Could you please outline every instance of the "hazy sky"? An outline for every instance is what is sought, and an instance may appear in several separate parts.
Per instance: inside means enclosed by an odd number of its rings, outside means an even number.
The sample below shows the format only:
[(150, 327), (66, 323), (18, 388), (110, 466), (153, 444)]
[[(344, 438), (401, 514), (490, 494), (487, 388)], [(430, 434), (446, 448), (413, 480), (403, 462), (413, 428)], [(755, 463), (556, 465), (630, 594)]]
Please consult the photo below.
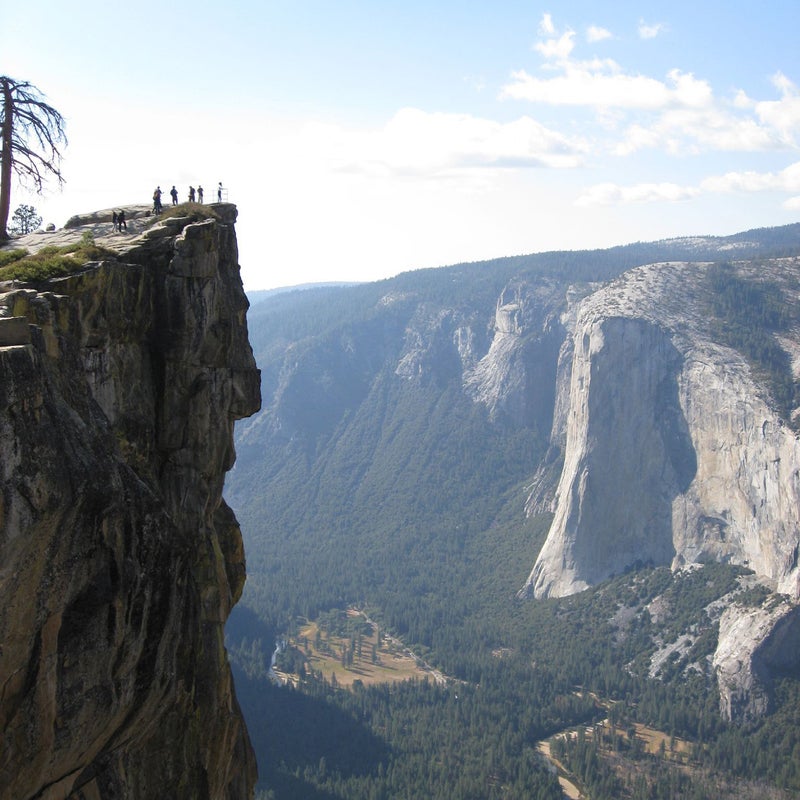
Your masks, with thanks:
[(472, 0), (224, 0), (171, 0), (151, 4), (50, 0), (29, 4), (0, 0), (0, 73), (35, 84), (67, 119), (68, 146), (64, 153), (65, 189), (39, 197), (16, 193), (11, 204), (34, 203), (46, 221), (62, 225), (71, 214), (127, 203), (149, 203), (156, 184), (187, 199), (189, 184), (204, 185), (207, 200), (220, 180), (239, 209), (240, 262), (247, 290), (316, 281), (371, 280), (414, 269), (544, 250), (592, 248), (679, 235), (722, 234), (800, 220), (800, 4), (799, 0), (627, 2)]

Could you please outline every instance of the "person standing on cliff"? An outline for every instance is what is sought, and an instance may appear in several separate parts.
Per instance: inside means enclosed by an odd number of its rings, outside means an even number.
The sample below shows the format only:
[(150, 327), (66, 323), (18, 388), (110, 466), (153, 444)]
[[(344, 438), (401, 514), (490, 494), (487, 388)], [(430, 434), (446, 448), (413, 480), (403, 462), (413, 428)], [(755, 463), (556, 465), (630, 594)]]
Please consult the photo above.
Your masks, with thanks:
[(116, 211), (113, 211), (112, 216), (112, 220), (113, 230), (116, 231), (118, 230), (118, 215)]
[(174, 184), (171, 190), (170, 189), (170, 194), (172, 198), (172, 202), (174, 206), (178, 204), (178, 192)]
[(120, 210), (117, 216), (118, 227), (120, 232), (121, 232), (123, 228), (127, 231), (127, 226), (125, 218), (125, 214), (124, 210)]
[(163, 209), (161, 201), (162, 192), (159, 185), (154, 193), (153, 196), (154, 205), (153, 210), (155, 214), (160, 214)]
[(195, 191), (194, 187), (190, 185), (189, 190), (189, 202), (195, 203)]
[(217, 192), (217, 202), (221, 203), (222, 201), (223, 187), (221, 182), (219, 182)]
[(203, 204), (203, 190), (202, 186), (198, 186), (197, 192), (198, 202), (199, 204)]

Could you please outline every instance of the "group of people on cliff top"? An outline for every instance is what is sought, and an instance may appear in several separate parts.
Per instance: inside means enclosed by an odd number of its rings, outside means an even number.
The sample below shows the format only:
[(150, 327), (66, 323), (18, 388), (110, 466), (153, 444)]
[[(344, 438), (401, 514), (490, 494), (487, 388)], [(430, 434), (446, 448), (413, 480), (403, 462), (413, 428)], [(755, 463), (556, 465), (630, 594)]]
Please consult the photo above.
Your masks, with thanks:
[[(196, 189), (190, 185), (188, 195), (188, 202), (204, 204), (204, 191), (201, 185)], [(163, 207), (161, 198), (163, 193), (158, 185), (153, 194), (153, 213), (157, 215), (163, 211)], [(172, 199), (172, 205), (178, 205), (178, 191), (174, 184), (169, 193)], [(217, 188), (217, 202), (223, 202), (223, 185), (220, 181)]]

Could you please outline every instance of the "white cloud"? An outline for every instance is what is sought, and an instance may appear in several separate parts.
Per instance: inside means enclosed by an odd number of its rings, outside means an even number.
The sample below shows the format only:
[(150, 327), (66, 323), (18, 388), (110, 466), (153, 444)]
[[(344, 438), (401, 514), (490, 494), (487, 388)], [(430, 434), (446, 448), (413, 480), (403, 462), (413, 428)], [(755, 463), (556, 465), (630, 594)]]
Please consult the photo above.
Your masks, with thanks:
[(612, 151), (615, 155), (622, 156), (626, 156), (643, 149), (653, 149), (665, 145), (665, 136), (651, 127), (646, 127), (639, 124), (633, 124), (627, 129), (623, 140), (616, 144)]
[(638, 30), (639, 37), (642, 39), (651, 39), (656, 37), (667, 30), (666, 26), (662, 23), (648, 24), (642, 18), (639, 23)]
[(512, 73), (512, 81), (502, 89), (501, 96), (556, 105), (570, 105), (600, 108), (619, 108), (656, 110), (673, 106), (697, 107), (709, 104), (712, 99), (712, 90), (706, 81), (697, 79), (690, 73), (673, 70), (668, 75), (669, 83), (642, 75), (635, 75), (622, 73), (614, 61), (582, 63), (575, 61), (563, 64), (563, 74), (553, 78), (538, 79), (523, 70)]
[(737, 116), (724, 109), (710, 107), (670, 109), (660, 114), (657, 119), (648, 125), (634, 123), (626, 130), (622, 139), (613, 149), (614, 154), (623, 156), (647, 148), (658, 148), (672, 154), (700, 153), (705, 151), (750, 152), (776, 149), (781, 146), (781, 139), (771, 130), (750, 117)]
[(736, 93), (732, 103), (734, 107), (744, 110), (752, 110), (755, 106), (755, 102), (750, 99), (744, 91), (740, 89)]
[[(648, 202), (685, 200), (708, 194), (727, 194), (735, 192), (752, 193), (766, 191), (780, 191), (794, 194), (800, 191), (800, 162), (795, 162), (779, 172), (760, 173), (755, 171), (735, 171), (704, 179), (699, 185), (693, 186), (670, 183), (642, 183), (625, 186), (613, 183), (603, 183), (588, 188), (576, 199), (576, 206), (616, 205)], [(800, 197), (795, 196), (785, 199), (783, 206), (790, 209), (800, 208)]]
[(772, 83), (784, 96), (789, 95), (797, 95), (797, 87), (789, 78), (779, 71), (772, 76)]
[(606, 29), (595, 25), (590, 25), (587, 30), (586, 37), (588, 42), (592, 43), (612, 38), (612, 33)]
[(331, 168), (339, 171), (372, 175), (395, 175), (424, 178), (454, 177), (476, 169), (493, 168), (497, 169), (542, 167), (553, 168), (573, 168), (579, 166), (589, 146), (582, 139), (563, 135), (526, 116), (509, 123), (501, 123), (464, 114), (430, 113), (407, 107), (396, 113), (383, 129), (368, 131), (348, 130), (335, 126), (308, 126), (305, 131), (305, 149), (320, 158)]
[[(708, 82), (678, 69), (671, 70), (664, 81), (644, 75), (625, 73), (613, 59), (578, 60), (571, 57), (575, 46), (575, 32), (569, 28), (559, 35), (550, 14), (544, 14), (538, 29), (544, 38), (533, 46), (546, 60), (545, 68), (551, 72), (556, 71), (560, 74), (543, 78), (537, 77), (522, 69), (512, 73), (510, 82), (501, 89), (501, 98), (510, 98), (544, 103), (556, 106), (584, 106), (596, 109), (620, 108), (654, 110), (676, 106), (703, 107), (713, 102), (712, 90)], [(609, 31), (592, 25), (586, 35), (591, 42), (612, 36)]]
[(770, 173), (760, 173), (753, 171), (745, 171), (743, 172), (730, 172), (723, 175), (709, 177), (702, 181), (701, 186), (708, 192), (724, 194), (734, 192), (753, 192), (767, 190), (774, 187), (776, 177)]
[(692, 73), (685, 73), (678, 69), (672, 69), (668, 74), (669, 80), (674, 84), (674, 95), (678, 105), (697, 108), (709, 106), (713, 100), (713, 93), (708, 81), (695, 78)]
[(558, 62), (568, 59), (574, 47), (575, 32), (568, 28), (559, 35), (553, 22), (551, 14), (544, 13), (538, 27), (538, 34), (544, 38), (533, 45), (533, 49), (540, 53), (546, 59)]
[(552, 36), (555, 32), (555, 27), (550, 13), (544, 13), (540, 22), (538, 30), (541, 35), (548, 36)]
[(611, 205), (665, 201), (673, 202), (691, 199), (700, 194), (700, 190), (696, 188), (683, 186), (668, 182), (660, 183), (642, 183), (629, 186), (623, 186), (611, 183), (600, 184), (589, 188), (576, 200), (576, 205), (584, 207), (590, 206)]
[(800, 162), (795, 162), (779, 172), (758, 173), (754, 171), (730, 172), (720, 176), (716, 176), (705, 179), (701, 184), (703, 191), (721, 193), (771, 191), (800, 192)]
[[(740, 90), (726, 100), (717, 99), (708, 80), (677, 68), (671, 69), (663, 79), (625, 70), (612, 59), (581, 60), (574, 57), (575, 35), (570, 29), (560, 36), (551, 16), (546, 14), (538, 29), (547, 37), (534, 46), (547, 60), (540, 75), (524, 70), (514, 71), (501, 91), (500, 97), (559, 107), (567, 106), (580, 107), (594, 111), (603, 136), (596, 141), (607, 152), (623, 157), (644, 149), (658, 149), (670, 154), (695, 154), (712, 151), (735, 152), (755, 152), (800, 147), (800, 89), (780, 71), (771, 78), (780, 95), (776, 100), (756, 101)], [(666, 28), (661, 24), (649, 25), (642, 21), (640, 25), (642, 35), (653, 36)], [(611, 34), (602, 28), (591, 26), (586, 37), (597, 40)]]
[(797, 146), (800, 142), (797, 137), (800, 132), (800, 93), (796, 85), (779, 71), (772, 79), (774, 85), (779, 89), (781, 96), (779, 100), (755, 102), (754, 109), (757, 116), (762, 123), (776, 131), (784, 144), (791, 146)]
[(547, 39), (536, 43), (533, 48), (547, 59), (553, 59), (560, 61), (567, 59), (571, 53), (574, 47), (574, 40), (575, 32), (571, 30), (566, 30), (560, 37)]

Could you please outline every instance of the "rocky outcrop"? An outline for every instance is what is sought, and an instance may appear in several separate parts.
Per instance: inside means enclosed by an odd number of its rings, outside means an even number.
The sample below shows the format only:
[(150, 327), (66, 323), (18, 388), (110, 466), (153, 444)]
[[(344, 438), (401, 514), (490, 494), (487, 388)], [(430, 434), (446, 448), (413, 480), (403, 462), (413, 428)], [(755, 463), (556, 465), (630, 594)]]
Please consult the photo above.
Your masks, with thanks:
[(534, 426), (546, 432), (553, 414), (555, 377), (559, 349), (565, 335), (557, 314), (563, 303), (563, 288), (554, 282), (543, 282), (536, 285), (514, 283), (504, 290), (497, 302), (492, 341), (487, 353), (473, 365), (466, 365), (463, 378), (464, 391), (475, 401), (485, 406), (493, 420), (505, 420), (516, 426)]
[[(523, 592), (539, 597), (568, 595), (640, 563), (679, 566), (711, 560), (747, 565), (772, 586), (796, 598), (798, 594), (798, 546), (800, 542), (800, 448), (796, 436), (780, 418), (741, 354), (717, 343), (708, 331), (706, 265), (664, 263), (634, 270), (583, 300), (573, 325), (565, 432), (555, 429), (553, 438), (565, 442), (564, 464), (555, 496), (555, 514), (550, 532)], [(768, 277), (793, 292), (786, 280), (795, 264), (775, 261), (758, 268), (757, 279)]]
[(713, 660), (720, 692), (720, 710), (725, 719), (746, 725), (755, 722), (772, 708), (772, 681), (775, 675), (795, 674), (800, 662), (800, 609), (786, 598), (776, 598), (763, 607), (747, 607), (736, 604), (724, 610), (720, 621), (719, 642)]
[(223, 642), (223, 625), (244, 584), (244, 553), (236, 519), (222, 498), (224, 474), (234, 464), (233, 421), (256, 412), (260, 403), (258, 374), (247, 337), (246, 302), (238, 271), (234, 206), (215, 206), (219, 219), (157, 223), (119, 246), (119, 259), (90, 264), (78, 273), (33, 288), (4, 285), (0, 299), (0, 648), (0, 799), (31, 798), (246, 798), (253, 795), (255, 763), (235, 696)]
[[(561, 353), (551, 449), (564, 448), (563, 465), (552, 501), (553, 523), (521, 595), (541, 597), (570, 595), (639, 564), (681, 567), (712, 561), (749, 567), (762, 583), (788, 596), (768, 611), (731, 606), (721, 618), (719, 646), (714, 661), (719, 682), (723, 716), (747, 724), (769, 708), (773, 665), (795, 668), (800, 662), (796, 601), (800, 595), (800, 443), (741, 354), (715, 341), (708, 319), (708, 264), (673, 263), (637, 268), (579, 302), (576, 313), (563, 315), (571, 334)], [(740, 277), (781, 287), (786, 304), (798, 303), (794, 259), (738, 265)], [(535, 479), (528, 512), (546, 510), (546, 493)], [(790, 354), (797, 353), (800, 331), (784, 332), (779, 343)]]

